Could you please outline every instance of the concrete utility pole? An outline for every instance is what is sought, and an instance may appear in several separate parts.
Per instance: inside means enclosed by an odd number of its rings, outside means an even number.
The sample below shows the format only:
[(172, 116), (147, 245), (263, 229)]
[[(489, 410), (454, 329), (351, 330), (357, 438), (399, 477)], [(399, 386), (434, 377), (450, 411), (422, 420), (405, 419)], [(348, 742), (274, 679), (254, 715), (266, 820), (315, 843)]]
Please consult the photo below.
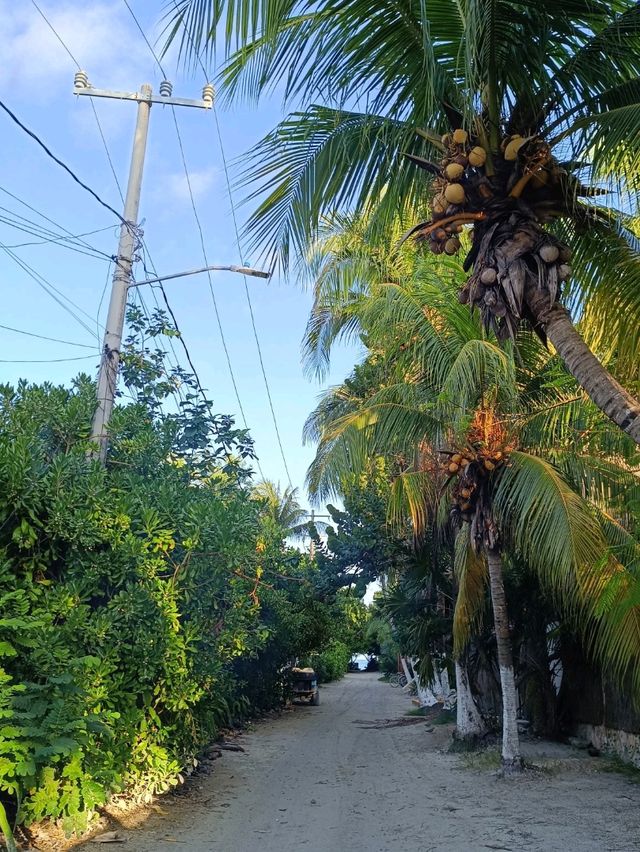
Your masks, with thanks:
[(131, 277), (134, 255), (137, 245), (136, 231), (151, 104), (156, 103), (195, 107), (207, 109), (213, 105), (214, 89), (210, 83), (204, 87), (202, 100), (191, 100), (172, 97), (172, 84), (165, 80), (159, 85), (160, 97), (154, 97), (150, 84), (143, 84), (138, 94), (95, 89), (89, 85), (87, 74), (83, 71), (77, 71), (74, 81), (74, 94), (95, 97), (103, 97), (137, 101), (138, 109), (130, 169), (119, 242), (116, 266), (114, 273), (97, 386), (97, 407), (93, 418), (91, 440), (99, 445), (96, 455), (104, 464), (108, 443), (108, 426), (114, 403), (128, 291), (132, 282)]

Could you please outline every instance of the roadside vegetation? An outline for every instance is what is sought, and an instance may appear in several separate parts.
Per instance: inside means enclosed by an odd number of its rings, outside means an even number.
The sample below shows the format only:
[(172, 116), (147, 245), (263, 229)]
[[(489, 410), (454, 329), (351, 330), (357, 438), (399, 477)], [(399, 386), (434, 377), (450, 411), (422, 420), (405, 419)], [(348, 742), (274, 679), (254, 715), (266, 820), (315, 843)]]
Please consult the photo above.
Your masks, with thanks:
[(181, 410), (163, 414), (162, 406), (178, 379), (156, 369), (162, 339), (175, 332), (160, 314), (151, 329), (132, 311), (124, 370), (127, 398), (115, 411), (107, 467), (87, 459), (87, 441), (95, 399), (94, 382), (81, 375), (71, 388), (22, 384), (0, 389), (0, 738), (0, 802), (10, 824), (60, 818), (68, 832), (84, 830), (93, 811), (115, 791), (145, 798), (176, 785), (204, 747), (228, 727), (284, 703), (287, 693), (286, 666), (307, 655), (319, 655), (326, 680), (342, 676), (353, 651), (351, 619), (336, 595), (319, 585), (317, 569), (308, 555), (286, 543), (295, 495), (285, 494), (286, 511), (272, 512), (274, 488), (251, 486), (252, 442), (227, 416), (211, 414), (188, 375), (179, 376), (184, 402)]

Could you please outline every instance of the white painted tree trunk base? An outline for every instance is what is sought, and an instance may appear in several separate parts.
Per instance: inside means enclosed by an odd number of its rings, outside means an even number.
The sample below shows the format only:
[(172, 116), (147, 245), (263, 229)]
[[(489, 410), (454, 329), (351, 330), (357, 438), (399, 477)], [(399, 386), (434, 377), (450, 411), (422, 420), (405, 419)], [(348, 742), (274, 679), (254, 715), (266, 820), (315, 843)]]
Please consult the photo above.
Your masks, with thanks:
[(487, 733), (486, 726), (476, 705), (471, 690), (466, 667), (455, 661), (455, 666), (457, 701), (456, 708), (456, 730), (454, 735), (457, 740), (473, 741), (482, 737)]
[(524, 766), (520, 751), (519, 735), (517, 725), (517, 697), (516, 693), (514, 671), (512, 667), (500, 666), (500, 674), (502, 693), (503, 715), (502, 760), (502, 767), (503, 773), (508, 774), (521, 771)]

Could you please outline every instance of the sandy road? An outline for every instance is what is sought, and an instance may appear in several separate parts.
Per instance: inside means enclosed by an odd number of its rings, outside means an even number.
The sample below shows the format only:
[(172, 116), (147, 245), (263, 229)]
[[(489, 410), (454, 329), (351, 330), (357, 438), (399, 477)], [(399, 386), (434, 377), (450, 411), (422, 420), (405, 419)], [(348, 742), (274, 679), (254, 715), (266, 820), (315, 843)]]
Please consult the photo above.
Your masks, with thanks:
[(536, 746), (536, 753), (549, 761), (554, 772), (527, 773), (516, 780), (499, 779), (490, 769), (471, 769), (461, 758), (444, 753), (448, 731), (438, 727), (430, 734), (423, 723), (406, 727), (366, 728), (360, 720), (401, 718), (411, 705), (402, 692), (378, 681), (377, 675), (355, 674), (321, 689), (321, 707), (298, 707), (276, 719), (261, 724), (240, 739), (246, 753), (225, 752), (210, 775), (194, 779), (193, 795), (162, 800), (163, 816), (156, 814), (136, 830), (129, 830), (123, 851), (256, 852), (409, 852), (499, 850), (543, 852), (629, 852), (640, 849), (640, 786), (619, 775), (599, 771), (599, 761), (556, 745)]

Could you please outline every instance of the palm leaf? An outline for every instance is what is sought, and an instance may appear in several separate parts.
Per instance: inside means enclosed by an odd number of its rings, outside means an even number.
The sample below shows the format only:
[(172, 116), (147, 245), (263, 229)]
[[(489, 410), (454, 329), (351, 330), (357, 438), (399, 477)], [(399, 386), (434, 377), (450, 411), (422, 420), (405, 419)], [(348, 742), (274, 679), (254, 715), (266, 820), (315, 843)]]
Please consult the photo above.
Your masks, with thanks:
[(458, 585), (453, 625), (454, 655), (458, 658), (463, 654), (470, 639), (479, 632), (486, 603), (487, 575), (487, 566), (483, 556), (475, 551), (471, 544), (469, 524), (464, 524), (456, 536), (455, 545), (454, 570)]

